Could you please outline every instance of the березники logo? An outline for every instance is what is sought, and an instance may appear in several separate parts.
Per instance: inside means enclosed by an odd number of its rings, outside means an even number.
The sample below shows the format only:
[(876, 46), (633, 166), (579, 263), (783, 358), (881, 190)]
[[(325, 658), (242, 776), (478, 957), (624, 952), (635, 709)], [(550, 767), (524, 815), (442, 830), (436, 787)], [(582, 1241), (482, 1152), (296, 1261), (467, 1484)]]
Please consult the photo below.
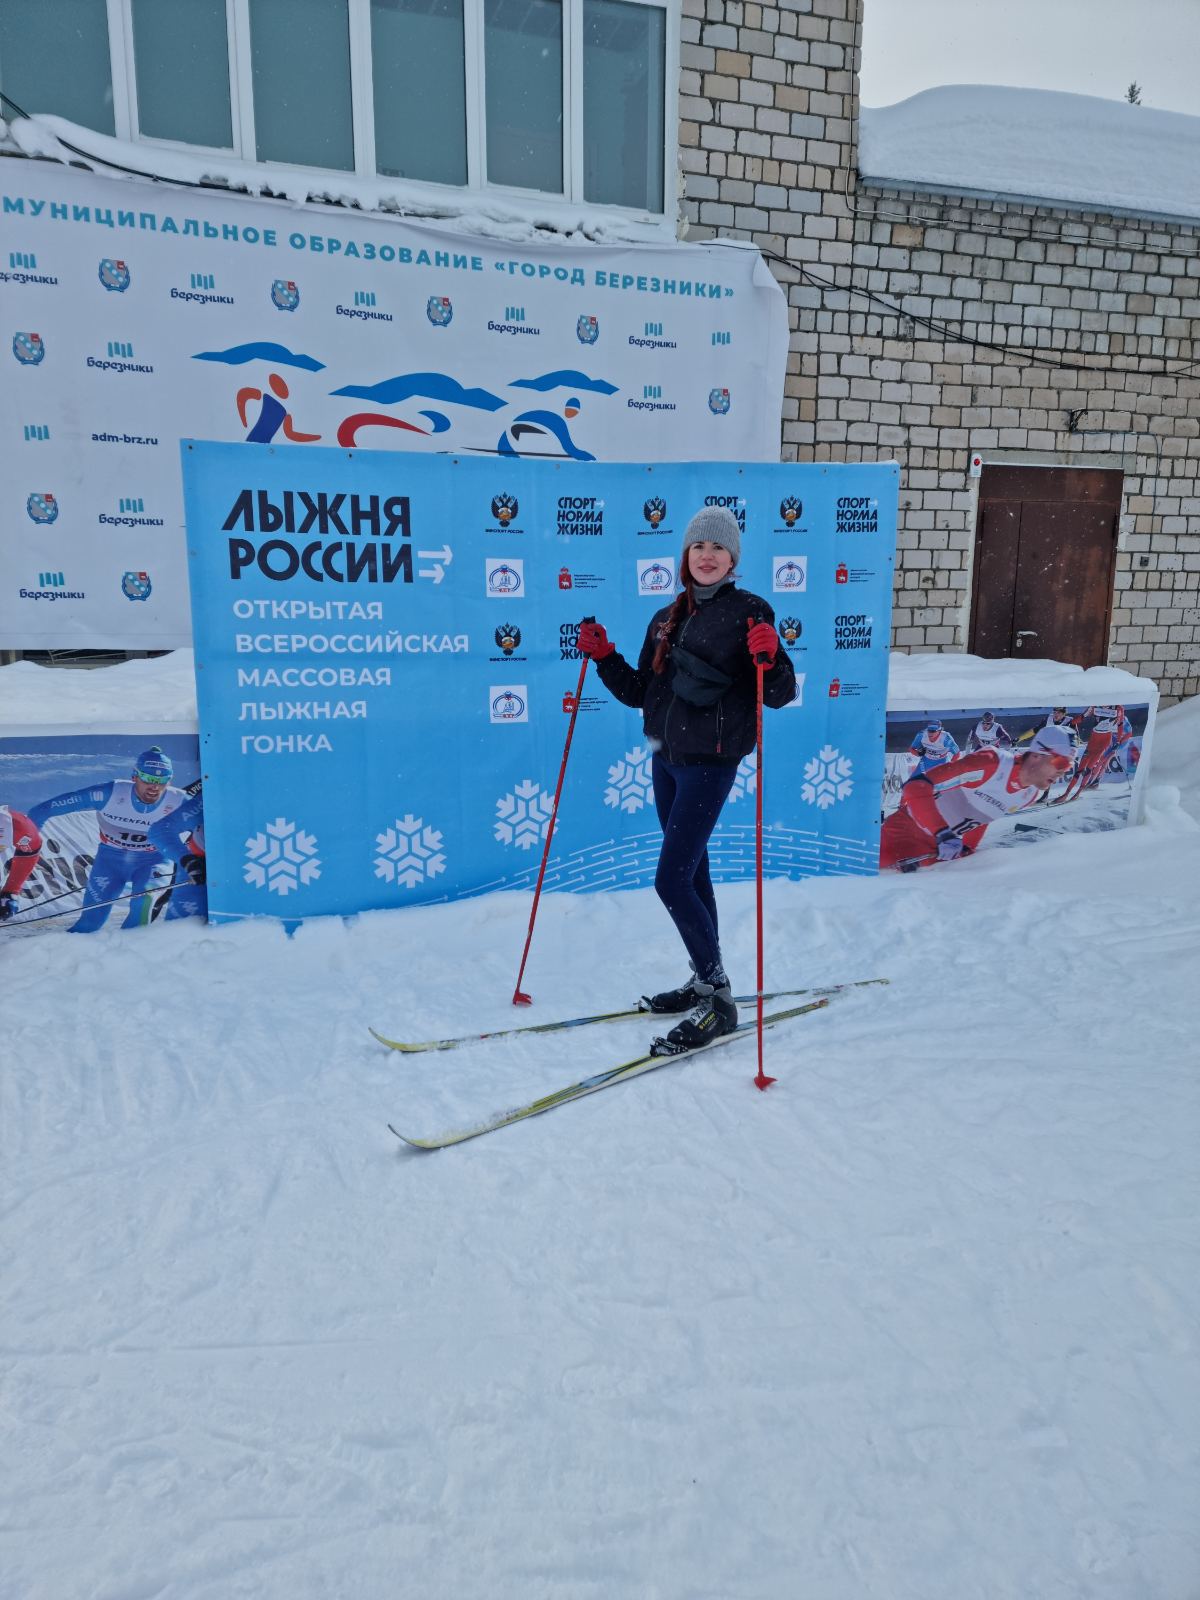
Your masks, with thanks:
[(45, 354), (45, 345), (41, 335), (35, 332), (18, 332), (13, 335), (12, 344), (12, 352), (17, 361), (23, 365), (37, 365), (43, 361)]
[(775, 556), (772, 563), (773, 575), (773, 593), (804, 593), (807, 588), (807, 556)]
[(643, 326), (643, 336), (638, 336), (631, 333), (628, 337), (628, 345), (635, 347), (653, 350), (668, 349), (673, 350), (678, 347), (678, 341), (664, 335), (664, 324), (656, 321), (646, 321)]
[(107, 373), (121, 374), (153, 375), (155, 368), (153, 364), (136, 360), (134, 346), (130, 341), (109, 339), (106, 343), (106, 352), (104, 356), (86, 356), (86, 364), (88, 368)]
[(447, 327), (453, 319), (453, 305), (449, 296), (430, 296), (426, 304), (426, 315), (429, 322), (435, 327)]
[(485, 558), (485, 583), (487, 596), (494, 598), (515, 598), (524, 597), (525, 589), (522, 558), (503, 559), (497, 558)]
[(591, 496), (575, 496), (567, 495), (558, 497), (557, 508), (557, 534), (567, 536), (599, 536), (603, 534), (604, 500)]
[(279, 310), (293, 312), (297, 309), (300, 301), (300, 293), (297, 283), (292, 280), (275, 279), (272, 284), (271, 291), (271, 302)]
[(99, 280), (106, 290), (123, 293), (130, 287), (131, 277), (129, 268), (124, 261), (111, 258), (104, 258), (99, 262), (98, 274)]
[(30, 589), (23, 586), (18, 590), (18, 598), (23, 601), (62, 601), (85, 600), (87, 596), (86, 591), (69, 590), (66, 585), (65, 573), (61, 571), (46, 571), (38, 573), (38, 588)]
[(50, 492), (32, 493), (27, 497), (26, 507), (27, 513), (31, 520), (40, 525), (48, 525), (57, 520), (60, 508), (55, 496)]
[(638, 559), (637, 564), (637, 585), (639, 594), (645, 596), (662, 597), (671, 593), (675, 586), (675, 564), (672, 556), (655, 559)]
[(729, 412), (731, 403), (730, 392), (728, 388), (715, 388), (710, 391), (708, 398), (708, 406), (713, 415), (724, 415)]
[(152, 590), (152, 584), (149, 574), (145, 572), (126, 571), (123, 575), (121, 585), (122, 592), (129, 601), (144, 601), (148, 599)]
[(582, 315), (577, 318), (576, 333), (577, 338), (582, 344), (589, 345), (593, 344), (597, 341), (599, 334), (599, 325), (597, 317), (590, 315)]
[(876, 498), (864, 496), (844, 496), (838, 498), (835, 508), (836, 521), (835, 533), (878, 533), (878, 502)]
[(117, 514), (101, 512), (98, 517), (98, 524), (117, 527), (164, 527), (164, 518), (145, 514), (144, 500), (136, 495), (119, 498)]
[(114, 261), (111, 256), (106, 256), (99, 266), (99, 279), (106, 290), (111, 290), (115, 294), (123, 294), (130, 285), (130, 270), (123, 261)]
[(513, 685), (491, 686), (489, 690), (489, 715), (491, 723), (527, 723), (529, 719), (528, 714), (528, 693), (525, 684)]

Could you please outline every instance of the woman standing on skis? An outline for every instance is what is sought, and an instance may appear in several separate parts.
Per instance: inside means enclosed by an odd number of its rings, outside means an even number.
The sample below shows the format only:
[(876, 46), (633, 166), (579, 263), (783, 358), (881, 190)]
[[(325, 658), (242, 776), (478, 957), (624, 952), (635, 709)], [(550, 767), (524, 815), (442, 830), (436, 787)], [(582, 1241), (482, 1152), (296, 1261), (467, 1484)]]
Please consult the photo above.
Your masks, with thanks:
[(732, 575), (740, 554), (740, 532), (736, 518), (726, 507), (705, 507), (693, 517), (684, 534), (679, 595), (651, 619), (635, 669), (617, 650), (600, 623), (583, 622), (578, 638), (580, 652), (595, 662), (600, 679), (619, 702), (643, 710), (644, 734), (653, 751), (651, 781), (664, 838), (654, 885), (685, 946), (694, 975), (679, 988), (645, 998), (650, 1012), (667, 1013), (696, 1009), (667, 1035), (666, 1045), (681, 1052), (734, 1030), (738, 1018), (719, 947), (717, 910), (706, 848), (743, 757), (755, 748), (757, 727), (756, 656), (765, 657), (764, 704), (777, 709), (794, 700), (796, 680), (790, 659), (779, 647), (772, 608), (765, 600), (736, 586)]

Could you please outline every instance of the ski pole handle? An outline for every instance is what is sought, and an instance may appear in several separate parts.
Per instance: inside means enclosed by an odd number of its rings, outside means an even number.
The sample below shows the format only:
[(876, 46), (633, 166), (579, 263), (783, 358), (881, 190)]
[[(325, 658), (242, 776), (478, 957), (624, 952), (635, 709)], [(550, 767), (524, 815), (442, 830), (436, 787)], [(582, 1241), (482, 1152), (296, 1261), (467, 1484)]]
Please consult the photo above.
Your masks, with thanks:
[[(753, 655), (752, 659), (756, 666), (771, 667), (771, 658), (768, 653), (761, 651)], [(763, 615), (746, 617), (748, 629), (767, 620)]]

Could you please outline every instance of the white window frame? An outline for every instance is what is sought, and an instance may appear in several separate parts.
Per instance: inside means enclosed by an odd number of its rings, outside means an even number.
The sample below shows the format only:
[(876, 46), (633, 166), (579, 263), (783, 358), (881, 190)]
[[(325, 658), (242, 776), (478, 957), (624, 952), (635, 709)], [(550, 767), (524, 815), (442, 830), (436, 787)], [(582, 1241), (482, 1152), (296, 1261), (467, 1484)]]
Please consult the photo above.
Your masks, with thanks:
[[(355, 177), (379, 182), (425, 206), (444, 206), (451, 196), (464, 205), (475, 199), (500, 200), (517, 213), (567, 223), (591, 209), (674, 235), (677, 202), (678, 128), (677, 101), (680, 43), (680, 0), (627, 0), (665, 13), (663, 204), (662, 212), (598, 203), (584, 198), (583, 99), (583, 0), (561, 0), (563, 69), (562, 194), (489, 183), (486, 177), (486, 121), (484, 35), (484, 0), (464, 0), (464, 32), (467, 180), (463, 187), (378, 175), (375, 169), (374, 106), (369, 0), (347, 0)], [(106, 0), (116, 133), (119, 139), (161, 149), (210, 156), (228, 168), (241, 163), (280, 172), (311, 170), (286, 163), (259, 161), (256, 157), (249, 0), (225, 0), (228, 42), (232, 148), (200, 146), (145, 136), (139, 128), (131, 0)]]

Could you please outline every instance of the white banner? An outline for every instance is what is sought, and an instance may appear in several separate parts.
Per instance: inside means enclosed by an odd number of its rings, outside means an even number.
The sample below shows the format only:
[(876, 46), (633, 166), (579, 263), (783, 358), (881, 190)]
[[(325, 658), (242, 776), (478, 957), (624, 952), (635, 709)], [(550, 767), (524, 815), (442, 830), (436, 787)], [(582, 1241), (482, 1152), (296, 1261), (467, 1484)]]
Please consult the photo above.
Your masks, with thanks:
[(44, 162), (0, 161), (0, 353), (8, 378), (0, 387), (0, 489), (4, 542), (0, 598), (0, 648), (176, 648), (191, 640), (179, 457), (180, 437), (587, 460), (777, 460), (788, 334), (785, 299), (756, 250), (722, 246), (603, 246), (563, 243), (503, 245), (410, 222), (93, 176)]

